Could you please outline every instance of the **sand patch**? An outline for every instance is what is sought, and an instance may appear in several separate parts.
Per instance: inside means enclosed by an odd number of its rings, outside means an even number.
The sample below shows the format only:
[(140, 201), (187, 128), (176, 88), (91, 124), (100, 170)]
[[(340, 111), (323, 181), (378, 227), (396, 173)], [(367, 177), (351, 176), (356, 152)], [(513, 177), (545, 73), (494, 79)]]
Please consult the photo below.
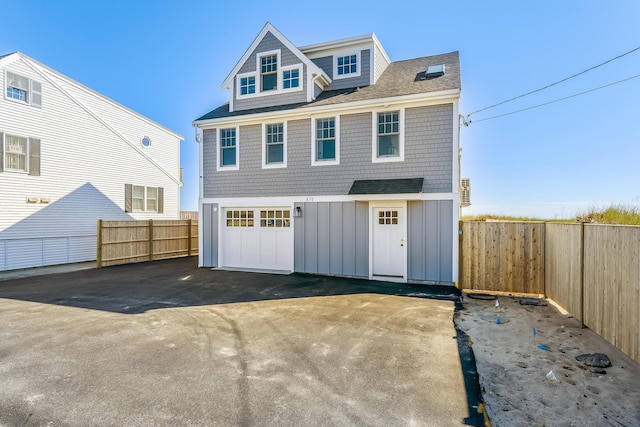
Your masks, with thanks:
[[(499, 297), (498, 307), (493, 300), (472, 299), (464, 297), (464, 309), (457, 314), (456, 326), (470, 336), (472, 342), (483, 395), (493, 426), (528, 426), (532, 425), (567, 426), (601, 425), (628, 426), (640, 426), (640, 366), (589, 329), (581, 327), (580, 322), (571, 316), (561, 313), (551, 304), (547, 306), (519, 305), (519, 298)], [(577, 361), (575, 357), (585, 353), (606, 353), (614, 366), (605, 369), (606, 374), (601, 374)]]

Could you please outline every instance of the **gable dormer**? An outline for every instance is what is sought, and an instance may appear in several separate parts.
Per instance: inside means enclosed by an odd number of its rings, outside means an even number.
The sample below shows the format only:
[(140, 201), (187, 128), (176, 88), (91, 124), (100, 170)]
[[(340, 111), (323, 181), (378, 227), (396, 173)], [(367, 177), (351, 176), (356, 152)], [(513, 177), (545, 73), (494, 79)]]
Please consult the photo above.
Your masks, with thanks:
[(299, 49), (326, 73), (333, 81), (323, 90), (334, 90), (369, 86), (375, 84), (378, 78), (391, 62), (376, 36), (372, 34), (305, 46)]
[(229, 111), (237, 111), (274, 106), (310, 102), (314, 100), (316, 95), (330, 84), (331, 80), (325, 72), (308, 58), (271, 24), (267, 23), (228, 76), (223, 83), (222, 88), (230, 91)]

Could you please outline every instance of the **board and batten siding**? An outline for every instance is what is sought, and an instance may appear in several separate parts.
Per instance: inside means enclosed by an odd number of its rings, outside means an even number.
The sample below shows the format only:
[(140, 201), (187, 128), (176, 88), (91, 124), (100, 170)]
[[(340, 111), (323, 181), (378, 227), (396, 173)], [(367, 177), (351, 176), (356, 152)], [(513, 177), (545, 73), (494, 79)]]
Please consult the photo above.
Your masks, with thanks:
[(432, 200), (428, 201), (408, 201), (408, 281), (442, 283), (453, 284), (453, 253), (454, 247), (453, 234), (453, 200)]
[(303, 213), (302, 217), (294, 217), (294, 271), (303, 273), (359, 277), (368, 277), (369, 273), (368, 212), (368, 202), (303, 202), (294, 204), (296, 208), (300, 207)]
[[(216, 133), (215, 129), (204, 130), (203, 163), (204, 169), (203, 190), (205, 198), (273, 196), (331, 195), (346, 195), (355, 180), (389, 178), (425, 178), (422, 192), (427, 193), (448, 193), (452, 191), (453, 145), (453, 104), (437, 105), (405, 109), (405, 158), (404, 162), (372, 163), (372, 113), (340, 114), (340, 164), (329, 166), (311, 166), (312, 144), (311, 119), (287, 121), (287, 167), (278, 169), (262, 169), (262, 125), (240, 126), (237, 143), (239, 148), (239, 169), (232, 171), (217, 171)], [(330, 117), (331, 113), (319, 117)]]
[(218, 241), (220, 233), (218, 229), (219, 217), (219, 205), (215, 203), (204, 203), (201, 209), (202, 219), (199, 225), (201, 231), (200, 236), (201, 248), (199, 248), (199, 253), (200, 257), (199, 262), (200, 267), (219, 267)]
[[(0, 132), (41, 139), (40, 177), (6, 171), (0, 173), (0, 269), (20, 268), (95, 259), (97, 219), (160, 219), (179, 218), (179, 185), (145, 158), (139, 151), (116, 135), (113, 128), (139, 146), (139, 135), (148, 135), (153, 141), (148, 153), (157, 163), (166, 165), (175, 177), (179, 178), (179, 138), (130, 112), (105, 112), (116, 107), (107, 103), (98, 108), (103, 124), (55, 85), (62, 86), (60, 77), (49, 70), (41, 69), (37, 73), (22, 58), (5, 65), (8, 70), (42, 82), (42, 109), (25, 105), (0, 97)], [(164, 188), (164, 214), (139, 212), (128, 214), (124, 212), (125, 183)], [(45, 199), (48, 203), (27, 203), (28, 197), (40, 200)], [(86, 103), (96, 95), (86, 95)]]
[[(269, 94), (262, 96), (256, 96), (248, 98), (237, 98), (237, 80), (234, 75), (232, 90), (233, 106), (235, 111), (299, 103), (303, 102), (307, 102), (307, 85), (306, 76), (307, 70), (305, 64), (270, 32), (268, 32), (248, 58), (239, 70), (239, 74), (253, 72), (257, 72), (256, 79), (256, 85), (260, 74), (260, 70), (256, 69), (257, 65), (256, 55), (261, 53), (278, 49), (281, 51), (280, 62), (281, 67), (292, 65), (302, 64), (302, 69), (300, 75), (300, 84), (303, 90), (297, 90), (286, 93)], [(281, 69), (277, 73), (282, 74)]]

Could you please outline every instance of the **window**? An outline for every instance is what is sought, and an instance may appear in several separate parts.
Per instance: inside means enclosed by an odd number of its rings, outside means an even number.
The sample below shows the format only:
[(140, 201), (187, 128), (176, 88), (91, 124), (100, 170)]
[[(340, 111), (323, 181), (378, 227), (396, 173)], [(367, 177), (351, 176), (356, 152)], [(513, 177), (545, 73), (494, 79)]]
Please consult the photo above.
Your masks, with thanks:
[(147, 187), (146, 190), (146, 211), (154, 212), (157, 211), (157, 206), (158, 188), (156, 187)]
[(151, 141), (149, 137), (145, 136), (141, 138), (141, 145), (145, 148), (149, 148), (151, 145)]
[(389, 113), (378, 113), (378, 157), (391, 156), (399, 156), (399, 125), (398, 112), (391, 112)]
[(336, 79), (358, 77), (361, 75), (360, 59), (361, 59), (360, 51), (348, 51), (335, 54), (334, 59), (333, 78)]
[(254, 210), (226, 210), (226, 223), (227, 227), (254, 227)]
[(129, 184), (125, 184), (125, 212), (152, 212), (163, 213), (163, 187), (149, 187)]
[(260, 210), (260, 227), (269, 228), (277, 228), (290, 227), (290, 210)]
[(339, 153), (340, 149), (339, 140), (339, 116), (334, 117), (313, 119), (312, 158), (312, 166), (329, 165), (334, 165), (339, 164)]
[(42, 90), (41, 83), (20, 75), (7, 71), (5, 80), (6, 82), (6, 98), (11, 99), (35, 106), (41, 107), (42, 99)]
[(287, 160), (286, 147), (286, 123), (279, 123), (275, 124), (269, 124), (263, 125), (263, 168), (286, 167)]
[(218, 170), (225, 169), (237, 169), (238, 164), (237, 159), (237, 144), (236, 140), (237, 130), (236, 128), (231, 128), (227, 129), (220, 129), (218, 134), (219, 146), (219, 155)]
[(9, 135), (5, 135), (5, 149), (4, 153), (5, 161), (5, 170), (12, 171), (21, 171), (26, 172), (28, 171), (27, 166), (28, 140), (27, 138)]
[(379, 215), (378, 222), (381, 225), (397, 225), (398, 223), (398, 211), (393, 210), (395, 211), (379, 211)]
[(145, 187), (141, 186), (133, 186), (133, 197), (132, 201), (133, 205), (133, 211), (144, 211), (145, 205)]
[(299, 87), (299, 69), (294, 69), (290, 70), (283, 71), (283, 88), (286, 89), (295, 88)]
[(240, 80), (240, 95), (254, 94), (255, 92), (255, 76), (250, 76), (248, 77), (241, 77)]
[(357, 59), (356, 55), (350, 55), (348, 56), (338, 57), (338, 75), (355, 74), (357, 70)]
[(261, 89), (263, 91), (277, 90), (277, 80), (278, 75), (277, 72), (277, 68), (278, 57), (276, 53), (272, 55), (264, 56), (260, 58)]
[(374, 137), (373, 146), (373, 162), (404, 161), (404, 143), (403, 139), (404, 117), (404, 110), (398, 111), (373, 113), (373, 133)]
[(6, 134), (0, 132), (0, 172), (18, 172), (27, 173), (33, 176), (40, 176), (40, 139)]

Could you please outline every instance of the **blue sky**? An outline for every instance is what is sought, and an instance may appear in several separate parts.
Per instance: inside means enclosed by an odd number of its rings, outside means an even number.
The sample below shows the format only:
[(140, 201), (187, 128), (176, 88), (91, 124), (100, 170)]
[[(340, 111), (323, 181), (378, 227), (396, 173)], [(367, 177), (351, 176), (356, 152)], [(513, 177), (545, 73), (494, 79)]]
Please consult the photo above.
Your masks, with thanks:
[[(434, 2), (397, 0), (392, 3), (372, 1), (355, 2), (327, 0), (319, 3), (189, 0), (86, 1), (82, 0), (0, 0), (1, 11), (12, 10), (19, 19), (4, 19), (0, 29), (0, 54), (20, 51), (186, 137), (180, 148), (185, 184), (181, 194), (182, 210), (197, 210), (198, 184), (197, 149), (191, 121), (226, 101), (229, 94), (219, 88), (224, 79), (267, 20), (298, 46), (375, 32), (393, 61), (459, 50), (463, 83), (460, 113), (466, 114), (563, 79), (640, 46), (640, 1), (480, 1)], [(575, 216), (576, 212), (613, 203), (640, 205), (640, 124), (639, 113), (640, 78), (540, 108), (486, 121), (479, 120), (558, 99), (640, 74), (640, 50), (550, 89), (471, 116), (472, 124), (461, 129), (462, 173), (472, 181), (472, 207), (463, 210), (463, 214), (490, 213), (558, 218)]]

